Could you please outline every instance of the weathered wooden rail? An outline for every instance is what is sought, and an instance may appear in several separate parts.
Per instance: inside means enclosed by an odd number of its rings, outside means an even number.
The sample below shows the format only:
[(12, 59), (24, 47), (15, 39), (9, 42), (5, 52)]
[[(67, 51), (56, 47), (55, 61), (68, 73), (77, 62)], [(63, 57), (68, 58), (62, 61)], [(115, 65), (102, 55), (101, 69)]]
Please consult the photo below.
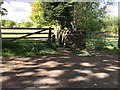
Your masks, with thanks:
[[(54, 37), (55, 39), (55, 36), (53, 32), (51, 32), (55, 29), (53, 28), (49, 27), (51, 28), (1, 28), (2, 39), (10, 39), (14, 40), (23, 39), (34, 39), (47, 38), (49, 41), (54, 40), (53, 42), (55, 42)], [(23, 35), (19, 37), (3, 37), (3, 35)], [(47, 36), (43, 37), (43, 36), (41, 38), (41, 34), (42, 36), (43, 34), (45, 35), (49, 35), (46, 37)], [(37, 33), (37, 36), (32, 36), (31, 38), (31, 35), (36, 35)], [(6, 32), (8, 31), (13, 31), (11, 32)], [(46, 31), (48, 32), (45, 32)]]

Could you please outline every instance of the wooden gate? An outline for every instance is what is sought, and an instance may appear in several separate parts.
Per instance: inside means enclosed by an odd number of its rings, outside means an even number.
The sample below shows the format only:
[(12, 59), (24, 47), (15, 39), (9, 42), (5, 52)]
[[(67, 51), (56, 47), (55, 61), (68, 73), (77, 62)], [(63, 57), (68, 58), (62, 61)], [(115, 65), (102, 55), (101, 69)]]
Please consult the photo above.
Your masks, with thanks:
[(54, 34), (54, 28), (50, 28), (52, 27), (48, 28), (1, 28), (2, 39), (7, 39), (11, 40), (12, 38), (12, 40), (25, 39), (42, 39), (40, 38), (46, 39), (50, 41), (53, 40), (52, 37), (54, 38), (55, 37)]

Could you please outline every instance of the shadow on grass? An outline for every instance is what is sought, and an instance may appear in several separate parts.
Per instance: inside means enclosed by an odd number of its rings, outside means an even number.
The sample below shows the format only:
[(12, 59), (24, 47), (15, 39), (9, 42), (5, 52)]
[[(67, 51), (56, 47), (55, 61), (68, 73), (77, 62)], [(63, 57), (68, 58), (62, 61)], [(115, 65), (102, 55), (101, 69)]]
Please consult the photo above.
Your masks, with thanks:
[(26, 40), (17, 41), (3, 40), (2, 44), (3, 54), (4, 57), (17, 56), (31, 56), (42, 55), (49, 54), (53, 53), (56, 48), (56, 45), (53, 43), (45, 41), (47, 42), (38, 41)]

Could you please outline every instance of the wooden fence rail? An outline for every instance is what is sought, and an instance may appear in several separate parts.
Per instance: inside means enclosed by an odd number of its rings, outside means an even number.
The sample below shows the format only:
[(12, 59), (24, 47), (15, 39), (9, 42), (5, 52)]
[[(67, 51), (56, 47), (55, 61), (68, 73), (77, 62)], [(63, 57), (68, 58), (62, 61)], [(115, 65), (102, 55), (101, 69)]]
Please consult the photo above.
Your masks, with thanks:
[[(47, 39), (51, 41), (52, 39), (53, 41), (52, 36), (55, 34), (51, 31), (55, 29), (54, 28), (50, 28), (52, 27), (48, 28), (1, 28), (2, 39), (10, 39), (15, 40), (22, 39), (26, 39), (24, 38), (29, 39), (30, 38), (31, 39), (32, 38), (36, 39), (43, 38), (49, 38)], [(12, 35), (10, 36), (15, 35), (23, 35), (19, 37), (10, 37), (6, 36), (8, 37), (3, 37), (3, 35)], [(41, 35), (48, 35), (48, 37), (45, 36), (45, 37), (42, 36), (41, 38)], [(36, 35), (36, 34), (39, 36), (33, 36), (31, 37), (31, 35)], [(13, 32), (10, 32), (11, 31)], [(45, 32), (46, 31), (48, 32)]]

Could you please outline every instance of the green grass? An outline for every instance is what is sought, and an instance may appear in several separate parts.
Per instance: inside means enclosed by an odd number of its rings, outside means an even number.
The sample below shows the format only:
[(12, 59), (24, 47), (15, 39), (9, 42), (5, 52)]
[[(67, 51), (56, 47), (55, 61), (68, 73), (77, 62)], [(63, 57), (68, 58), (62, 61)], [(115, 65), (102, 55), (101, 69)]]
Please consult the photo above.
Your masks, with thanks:
[(19, 56), (39, 56), (43, 55), (50, 54), (54, 53), (56, 49), (56, 45), (55, 44), (51, 42), (47, 42), (46, 40), (46, 42), (31, 40), (20, 40), (16, 41), (4, 40), (2, 43), (2, 56), (4, 57)]
[[(51, 54), (55, 52), (56, 46), (54, 43), (49, 42), (45, 41), (48, 39), (46, 38), (39, 38), (39, 42), (38, 39), (38, 38), (36, 39), (38, 40), (34, 39), (25, 39), (14, 41), (7, 40), (3, 40), (2, 45), (2, 56), (4, 57), (19, 56), (37, 56), (35, 55), (39, 56), (47, 54)], [(34, 30), (36, 29), (31, 30), (27, 29), (29, 30), (25, 29), (26, 30), (22, 29), (23, 30), (19, 29), (21, 30), (9, 29), (8, 30), (6, 29), (7, 30), (2, 29), (1, 32), (6, 33), (10, 33), (8, 32), (15, 33), (33, 33), (38, 31), (40, 30)], [(11, 38), (9, 37), (14, 38), (19, 37), (27, 35), (28, 34), (2, 34), (2, 38)], [(34, 34), (29, 36), (27, 37), (47, 37), (48, 37), (48, 34)], [(50, 31), (48, 30), (46, 31), (40, 32), (43, 33), (47, 33)], [(52, 30), (53, 33), (56, 34), (56, 30)], [(45, 28), (50, 28), (48, 27), (42, 27)], [(56, 28), (54, 27), (53, 27), (51, 28)], [(40, 41), (41, 40), (43, 41)], [(46, 42), (43, 42), (44, 41)]]
[(111, 36), (113, 35), (107, 35), (105, 36), (88, 36), (87, 39), (87, 47), (90, 48), (94, 49), (93, 48), (95, 49), (99, 49), (99, 50), (107, 48), (108, 49), (112, 49), (117, 48), (118, 38), (116, 37)]

